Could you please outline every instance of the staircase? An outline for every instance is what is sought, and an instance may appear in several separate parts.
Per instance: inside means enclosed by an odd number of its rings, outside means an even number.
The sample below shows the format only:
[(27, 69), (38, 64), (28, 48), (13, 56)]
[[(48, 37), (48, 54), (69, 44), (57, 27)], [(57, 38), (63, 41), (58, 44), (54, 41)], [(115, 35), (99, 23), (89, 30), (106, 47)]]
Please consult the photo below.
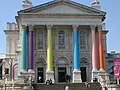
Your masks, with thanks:
[(86, 83), (74, 83), (64, 84), (60, 83), (62, 84), (47, 85), (43, 84), (35, 84), (33, 85), (34, 89), (35, 90), (65, 90), (65, 87), (68, 86), (69, 86), (69, 90), (99, 90), (101, 86), (99, 83), (89, 83), (90, 87), (86, 87), (85, 84)]

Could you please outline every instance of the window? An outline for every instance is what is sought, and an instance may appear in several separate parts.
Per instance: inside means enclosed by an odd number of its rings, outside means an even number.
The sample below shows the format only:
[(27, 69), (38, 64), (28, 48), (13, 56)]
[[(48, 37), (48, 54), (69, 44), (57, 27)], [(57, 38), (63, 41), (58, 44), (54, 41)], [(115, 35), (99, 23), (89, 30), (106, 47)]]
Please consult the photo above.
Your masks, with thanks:
[(59, 31), (58, 34), (58, 43), (59, 49), (64, 49), (65, 47), (65, 32), (63, 31)]
[(82, 65), (89, 64), (88, 59), (86, 58), (81, 58), (80, 61), (81, 66)]
[(81, 31), (80, 34), (80, 48), (82, 49), (86, 49), (86, 36), (84, 31)]
[(43, 49), (43, 31), (39, 31), (37, 34), (37, 49)]
[(5, 74), (9, 74), (9, 68), (5, 68)]
[(60, 65), (67, 65), (68, 64), (68, 60), (64, 57), (60, 57), (60, 59), (59, 57), (56, 63)]

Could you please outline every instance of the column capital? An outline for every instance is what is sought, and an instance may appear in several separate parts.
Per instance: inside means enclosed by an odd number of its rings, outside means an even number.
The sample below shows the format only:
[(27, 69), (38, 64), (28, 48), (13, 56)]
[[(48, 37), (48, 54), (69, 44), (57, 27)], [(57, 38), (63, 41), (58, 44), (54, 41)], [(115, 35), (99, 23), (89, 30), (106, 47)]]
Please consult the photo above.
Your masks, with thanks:
[(35, 26), (32, 25), (27, 26), (29, 27), (29, 31), (33, 31), (33, 27)]
[(95, 30), (96, 26), (97, 25), (90, 25), (91, 30)]
[(101, 31), (102, 29), (102, 25), (98, 25), (97, 28), (98, 26), (98, 31)]
[(72, 25), (72, 28), (76, 30), (77, 30), (77, 29), (79, 25)]
[(54, 25), (46, 25), (47, 29), (47, 30), (51, 30), (53, 26)]
[(22, 29), (27, 29), (27, 25), (21, 25)]

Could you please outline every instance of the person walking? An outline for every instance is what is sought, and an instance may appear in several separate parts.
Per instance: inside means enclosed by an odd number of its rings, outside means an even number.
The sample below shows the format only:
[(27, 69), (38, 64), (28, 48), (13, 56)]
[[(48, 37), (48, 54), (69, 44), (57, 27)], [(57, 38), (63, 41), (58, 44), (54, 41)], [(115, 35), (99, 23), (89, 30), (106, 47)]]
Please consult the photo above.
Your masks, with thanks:
[(68, 78), (69, 78), (67, 73), (65, 76), (66, 83), (68, 83)]

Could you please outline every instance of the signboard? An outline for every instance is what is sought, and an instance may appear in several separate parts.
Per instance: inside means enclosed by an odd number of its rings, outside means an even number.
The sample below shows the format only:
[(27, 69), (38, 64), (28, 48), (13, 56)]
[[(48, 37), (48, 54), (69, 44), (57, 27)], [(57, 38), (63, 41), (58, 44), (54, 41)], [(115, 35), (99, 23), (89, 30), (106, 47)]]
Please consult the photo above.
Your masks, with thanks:
[(115, 58), (113, 59), (114, 63), (114, 78), (120, 78), (120, 58)]

